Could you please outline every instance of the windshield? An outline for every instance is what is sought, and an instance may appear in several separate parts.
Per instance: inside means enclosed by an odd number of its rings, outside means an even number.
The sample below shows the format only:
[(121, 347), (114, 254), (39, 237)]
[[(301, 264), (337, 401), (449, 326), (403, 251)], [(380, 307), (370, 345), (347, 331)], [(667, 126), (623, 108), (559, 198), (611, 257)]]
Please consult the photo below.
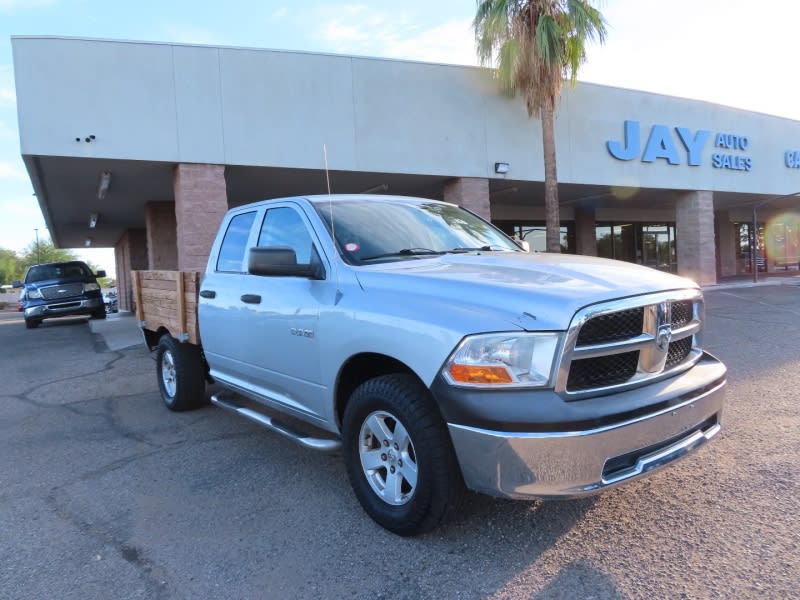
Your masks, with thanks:
[(26, 283), (31, 283), (53, 279), (80, 278), (93, 277), (92, 273), (88, 267), (83, 262), (68, 262), (66, 263), (49, 264), (32, 266), (28, 271), (25, 280)]
[(520, 251), (519, 247), (504, 234), (493, 226), (459, 207), (435, 202), (356, 200), (330, 202), (320, 201), (315, 203), (315, 208), (330, 230), (332, 210), (336, 242), (340, 253), (346, 262), (357, 265), (417, 258), (440, 254), (476, 251)]

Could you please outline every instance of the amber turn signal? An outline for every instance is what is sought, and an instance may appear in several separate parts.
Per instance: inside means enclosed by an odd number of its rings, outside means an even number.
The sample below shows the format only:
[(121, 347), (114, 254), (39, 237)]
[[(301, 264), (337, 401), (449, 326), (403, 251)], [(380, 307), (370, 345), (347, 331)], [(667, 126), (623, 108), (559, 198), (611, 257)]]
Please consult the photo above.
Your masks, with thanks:
[(513, 382), (511, 375), (505, 367), (495, 366), (491, 366), (452, 364), (450, 367), (450, 375), (454, 381), (461, 383), (474, 384), (509, 384)]

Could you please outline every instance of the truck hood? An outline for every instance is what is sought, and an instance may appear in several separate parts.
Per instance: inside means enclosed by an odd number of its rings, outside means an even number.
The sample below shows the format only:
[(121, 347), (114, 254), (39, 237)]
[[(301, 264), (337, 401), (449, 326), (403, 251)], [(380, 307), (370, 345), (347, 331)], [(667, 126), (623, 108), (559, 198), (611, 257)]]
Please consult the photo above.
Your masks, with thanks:
[(34, 282), (24, 283), (23, 286), (25, 289), (32, 290), (54, 286), (78, 283), (85, 284), (96, 283), (96, 279), (93, 277), (77, 276), (75, 277), (69, 277), (52, 279), (38, 280)]
[(418, 308), (424, 311), (426, 299), (446, 302), (481, 313), (487, 312), (524, 329), (549, 330), (563, 330), (567, 328), (575, 312), (581, 308), (599, 302), (661, 291), (699, 287), (693, 281), (645, 267), (626, 262), (576, 255), (479, 252), (409, 260), (361, 267), (356, 269), (356, 276), (365, 293), (388, 292), (398, 301), (419, 304)]

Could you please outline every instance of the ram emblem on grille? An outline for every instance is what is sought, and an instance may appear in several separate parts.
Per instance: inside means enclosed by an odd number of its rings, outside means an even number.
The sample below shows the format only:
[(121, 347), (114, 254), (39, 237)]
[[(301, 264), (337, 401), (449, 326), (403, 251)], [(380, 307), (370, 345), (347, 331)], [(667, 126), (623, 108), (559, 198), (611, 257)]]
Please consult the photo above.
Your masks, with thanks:
[(667, 324), (659, 327), (656, 339), (656, 343), (660, 351), (665, 354), (667, 353), (672, 336), (672, 331), (671, 326)]

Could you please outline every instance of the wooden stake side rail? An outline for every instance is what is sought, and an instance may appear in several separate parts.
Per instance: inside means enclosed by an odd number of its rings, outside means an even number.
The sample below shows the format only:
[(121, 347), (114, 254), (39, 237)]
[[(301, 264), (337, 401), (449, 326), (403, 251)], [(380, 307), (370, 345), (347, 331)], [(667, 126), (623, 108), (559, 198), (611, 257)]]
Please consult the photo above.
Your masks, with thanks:
[(157, 331), (162, 328), (168, 330), (171, 335), (180, 341), (199, 344), (197, 321), (197, 306), (200, 277), (199, 272), (154, 270), (152, 271), (132, 271), (132, 277), (136, 317), (141, 327), (150, 331)]

